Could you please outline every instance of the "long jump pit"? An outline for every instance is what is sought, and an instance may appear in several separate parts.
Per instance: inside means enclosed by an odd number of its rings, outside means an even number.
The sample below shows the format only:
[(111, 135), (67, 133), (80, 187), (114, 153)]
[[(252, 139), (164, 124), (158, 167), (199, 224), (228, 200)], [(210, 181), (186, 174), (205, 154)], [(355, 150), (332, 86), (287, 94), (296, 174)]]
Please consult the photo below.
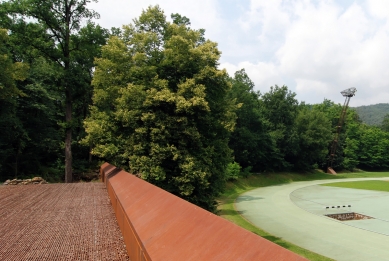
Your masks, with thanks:
[(120, 232), (104, 183), (73, 183), (71, 184), (56, 184), (0, 186), (0, 260), (13, 261), (29, 260), (44, 261), (61, 260), (65, 261), (82, 260), (99, 260), (116, 261), (129, 260), (122, 236)]
[(369, 178), (365, 179), (327, 180), (301, 182), (254, 189), (239, 196), (235, 202), (235, 206), (242, 216), (258, 227), (275, 236), (312, 251), (336, 260), (364, 261), (369, 260), (389, 260), (389, 192), (323, 186), (319, 184), (347, 181), (376, 180), (388, 180), (388, 178)]

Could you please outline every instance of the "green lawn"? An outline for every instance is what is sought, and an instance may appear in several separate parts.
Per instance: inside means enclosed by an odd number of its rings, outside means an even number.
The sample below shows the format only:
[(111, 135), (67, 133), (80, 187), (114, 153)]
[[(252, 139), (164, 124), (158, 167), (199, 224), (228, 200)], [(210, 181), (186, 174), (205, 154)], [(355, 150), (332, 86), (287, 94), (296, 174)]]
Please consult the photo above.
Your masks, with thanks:
[(345, 182), (339, 182), (335, 183), (323, 184), (323, 186), (341, 187), (344, 188), (362, 189), (369, 190), (384, 191), (389, 192), (389, 178), (388, 181), (376, 180), (365, 181)]
[(219, 198), (218, 214), (222, 217), (248, 230), (273, 242), (310, 260), (319, 261), (328, 261), (332, 259), (320, 255), (295, 245), (280, 238), (276, 237), (257, 227), (242, 217), (235, 209), (234, 202), (239, 195), (247, 191), (260, 187), (282, 184), (285, 184), (297, 181), (303, 181), (316, 180), (331, 179), (335, 180), (339, 179), (352, 178), (375, 177), (389, 177), (389, 172), (363, 172), (339, 174), (335, 176), (318, 172), (303, 174), (293, 173), (269, 173), (257, 174), (250, 176), (247, 178), (240, 178), (236, 181), (228, 183), (225, 191)]

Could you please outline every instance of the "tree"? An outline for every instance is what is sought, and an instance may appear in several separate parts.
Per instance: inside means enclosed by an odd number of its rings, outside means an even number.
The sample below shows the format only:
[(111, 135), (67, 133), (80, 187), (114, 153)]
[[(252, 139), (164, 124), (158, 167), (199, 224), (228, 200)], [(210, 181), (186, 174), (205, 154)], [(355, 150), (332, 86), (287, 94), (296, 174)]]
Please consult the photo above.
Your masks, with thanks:
[(363, 126), (355, 109), (349, 108), (347, 114), (346, 120), (344, 126), (343, 125), (345, 135), (344, 146), (340, 148), (343, 152), (344, 158), (343, 156), (343, 161), (341, 165), (344, 169), (352, 170), (358, 166), (360, 162), (359, 161), (359, 157), (361, 145), (361, 138)]
[(389, 113), (385, 115), (383, 120), (381, 124), (381, 129), (386, 132), (389, 132)]
[[(0, 29), (0, 72), (1, 70), (0, 79), (0, 133), (1, 131), (0, 140), (0, 169), (4, 168), (3, 165), (8, 165), (10, 161), (7, 161), (11, 155), (16, 155), (14, 162), (14, 173), (15, 178), (17, 175), (17, 155), (24, 146), (27, 138), (26, 133), (21, 123), (16, 115), (17, 102), (19, 98), (26, 95), (17, 86), (17, 80), (24, 80), (27, 76), (29, 67), (26, 63), (20, 62), (15, 62), (12, 60), (12, 56), (8, 47), (9, 43), (9, 38), (6, 29)], [(15, 146), (10, 146), (12, 144)]]
[(295, 131), (299, 141), (297, 146), (298, 150), (294, 158), (293, 163), (295, 168), (301, 170), (306, 170), (311, 169), (321, 161), (325, 160), (326, 156), (328, 153), (328, 145), (331, 141), (332, 138), (330, 121), (323, 112), (305, 105), (300, 105), (300, 109), (295, 121)]
[(234, 78), (231, 78), (232, 88), (229, 94), (231, 99), (235, 99), (237, 103), (241, 105), (237, 112), (237, 121), (235, 129), (231, 136), (229, 144), (230, 148), (234, 151), (234, 159), (238, 164), (244, 168), (252, 168), (253, 171), (258, 171), (265, 170), (269, 162), (269, 157), (274, 149), (271, 137), (269, 133), (269, 123), (264, 117), (260, 102), (260, 93), (253, 90), (254, 84), (243, 69), (242, 70), (235, 72)]
[(360, 130), (361, 134), (360, 137), (359, 160), (359, 166), (364, 168), (375, 169), (384, 169), (389, 167), (389, 137), (388, 133), (383, 131), (379, 128), (375, 126), (362, 125)]
[(22, 62), (13, 62), (10, 56), (9, 50), (6, 47), (8, 41), (8, 37), (7, 30), (0, 28), (0, 71), (2, 72), (0, 75), (0, 100), (12, 99), (14, 97), (23, 95), (23, 93), (17, 88), (16, 84), (16, 80), (23, 80), (27, 77), (28, 65)]
[(230, 87), (226, 71), (217, 69), (220, 54), (215, 43), (204, 39), (202, 30), (194, 30), (188, 27), (189, 19), (181, 17), (179, 24), (167, 22), (164, 13), (157, 5), (142, 12), (141, 16), (130, 25), (124, 26), (122, 35), (112, 37), (102, 51), (102, 58), (96, 60), (97, 65), (93, 82), (94, 86), (93, 104), (90, 117), (85, 121), (86, 130), (88, 134), (84, 142), (93, 145), (93, 153), (129, 170), (140, 177), (166, 190), (209, 210), (215, 210), (215, 198), (224, 188), (226, 166), (231, 160), (231, 152), (228, 146), (228, 139), (235, 122), (235, 105), (226, 97)]
[(291, 162), (297, 153), (298, 149), (298, 138), (293, 130), (298, 110), (298, 102), (295, 98), (296, 94), (291, 92), (286, 86), (279, 87), (276, 84), (275, 87), (271, 87), (270, 91), (262, 95), (261, 104), (263, 108), (264, 116), (270, 124), (270, 134), (273, 141), (275, 150), (274, 150), (271, 161), (269, 163), (269, 167), (273, 169), (280, 170), (289, 168), (293, 166), (293, 163)]
[[(93, 18), (98, 18), (98, 14), (93, 11), (86, 8), (87, 4), (95, 0), (58, 0), (54, 1), (28, 0), (10, 0), (1, 4), (1, 9), (6, 10), (7, 14), (13, 18), (13, 25), (11, 21), (10, 27), (15, 30), (19, 30), (21, 36), (23, 31), (26, 32), (24, 40), (41, 53), (44, 57), (53, 61), (61, 68), (62, 72), (60, 80), (60, 86), (65, 98), (65, 125), (65, 182), (72, 182), (72, 151), (71, 146), (72, 142), (73, 120), (73, 101), (75, 89), (73, 85), (75, 63), (72, 62), (74, 53), (80, 50), (81, 46), (73, 43), (72, 38), (80, 32), (82, 23), (90, 21)], [(29, 21), (37, 21), (37, 24)]]
[[(343, 107), (339, 104), (335, 104), (332, 100), (324, 99), (323, 103), (313, 105), (313, 108), (316, 110), (324, 113), (331, 124), (330, 126), (332, 137), (331, 141), (328, 144), (328, 152), (327, 157), (318, 163), (319, 167), (326, 171), (328, 166), (330, 153), (332, 144), (332, 141), (336, 135), (337, 131), (338, 121), (339, 123), (339, 117)], [(348, 117), (347, 117), (343, 126), (342, 126), (339, 138), (335, 155), (333, 162), (333, 167), (335, 170), (343, 168), (344, 155), (344, 151), (346, 136), (346, 128), (348, 120), (347, 121)]]

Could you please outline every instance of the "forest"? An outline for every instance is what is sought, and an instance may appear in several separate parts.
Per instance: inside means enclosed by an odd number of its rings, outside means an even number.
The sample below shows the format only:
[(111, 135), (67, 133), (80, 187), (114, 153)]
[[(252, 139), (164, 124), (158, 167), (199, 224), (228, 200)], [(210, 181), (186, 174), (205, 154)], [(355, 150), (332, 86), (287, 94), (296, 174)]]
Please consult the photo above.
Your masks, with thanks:
[(377, 104), (364, 106), (360, 106), (356, 107), (355, 108), (361, 120), (361, 121), (369, 125), (381, 126), (385, 117), (389, 117), (387, 115), (389, 111), (389, 103), (381, 103)]
[[(87, 7), (88, 1), (75, 0), (67, 1), (10, 0), (0, 3), (0, 182), (10, 178), (25, 178), (38, 175), (51, 182), (71, 182), (77, 180), (90, 169), (96, 169), (101, 162), (108, 161), (178, 196), (209, 210), (215, 210), (215, 198), (223, 191), (226, 181), (235, 179), (240, 175), (259, 174), (276, 171), (307, 171), (326, 168), (332, 141), (335, 135), (342, 106), (326, 99), (321, 104), (307, 104), (296, 99), (296, 94), (284, 86), (272, 86), (266, 94), (254, 90), (254, 84), (243, 68), (231, 75), (219, 67), (220, 52), (217, 43), (205, 38), (205, 29), (192, 29), (189, 18), (173, 13), (168, 20), (160, 6), (151, 6), (142, 12), (138, 18), (120, 28), (105, 29), (93, 22), (99, 15)], [(375, 169), (389, 169), (389, 113), (379, 126), (366, 125), (360, 119), (355, 109), (350, 108), (341, 131), (334, 162), (334, 170)]]

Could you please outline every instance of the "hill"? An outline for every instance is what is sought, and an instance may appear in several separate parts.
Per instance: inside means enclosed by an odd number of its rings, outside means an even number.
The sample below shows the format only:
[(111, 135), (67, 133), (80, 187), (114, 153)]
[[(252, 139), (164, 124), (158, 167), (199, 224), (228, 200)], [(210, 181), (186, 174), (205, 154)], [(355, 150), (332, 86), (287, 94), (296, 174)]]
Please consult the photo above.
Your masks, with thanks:
[(378, 104), (365, 106), (353, 107), (357, 112), (361, 120), (368, 125), (377, 125), (375, 126), (381, 125), (385, 115), (389, 113), (389, 103), (382, 103)]

